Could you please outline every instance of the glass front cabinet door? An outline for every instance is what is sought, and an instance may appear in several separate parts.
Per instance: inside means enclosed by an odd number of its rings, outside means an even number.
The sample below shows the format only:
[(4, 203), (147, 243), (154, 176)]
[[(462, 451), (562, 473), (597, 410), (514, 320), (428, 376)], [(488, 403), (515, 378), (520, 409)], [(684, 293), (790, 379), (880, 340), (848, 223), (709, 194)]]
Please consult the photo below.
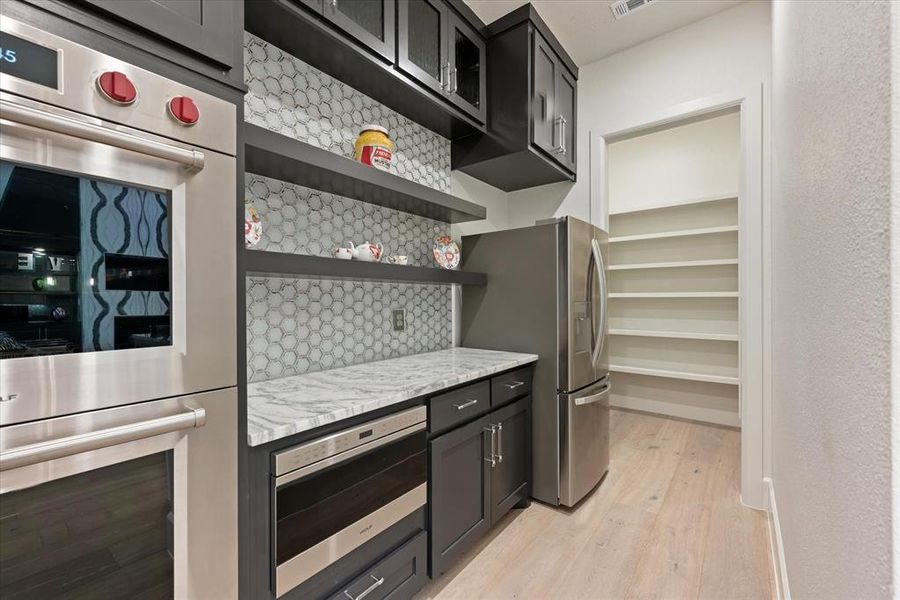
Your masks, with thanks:
[(388, 61), (392, 62), (394, 58), (395, 24), (395, 0), (323, 0), (322, 5), (322, 12), (324, 17), (356, 40), (375, 52)]

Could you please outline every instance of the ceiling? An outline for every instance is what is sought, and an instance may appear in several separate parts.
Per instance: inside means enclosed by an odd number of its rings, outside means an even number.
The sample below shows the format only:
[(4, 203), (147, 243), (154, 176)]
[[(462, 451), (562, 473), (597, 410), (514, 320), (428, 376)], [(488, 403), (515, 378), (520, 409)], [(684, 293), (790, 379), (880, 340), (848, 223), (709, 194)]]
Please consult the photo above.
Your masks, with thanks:
[[(704, 18), (723, 10), (740, 4), (743, 0), (658, 0), (616, 22), (609, 7), (613, 0), (533, 0), (532, 4), (577, 64), (581, 66)], [(488, 24), (518, 7), (525, 4), (527, 0), (464, 0), (478, 16)]]

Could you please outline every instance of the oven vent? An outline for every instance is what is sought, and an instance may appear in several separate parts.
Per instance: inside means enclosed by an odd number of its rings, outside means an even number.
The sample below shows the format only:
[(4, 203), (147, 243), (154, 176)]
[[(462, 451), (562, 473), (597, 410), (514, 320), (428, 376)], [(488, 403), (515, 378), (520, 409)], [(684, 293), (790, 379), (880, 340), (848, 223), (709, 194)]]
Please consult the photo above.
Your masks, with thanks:
[(656, 1), (654, 0), (618, 0), (610, 5), (610, 8), (616, 20), (618, 20)]

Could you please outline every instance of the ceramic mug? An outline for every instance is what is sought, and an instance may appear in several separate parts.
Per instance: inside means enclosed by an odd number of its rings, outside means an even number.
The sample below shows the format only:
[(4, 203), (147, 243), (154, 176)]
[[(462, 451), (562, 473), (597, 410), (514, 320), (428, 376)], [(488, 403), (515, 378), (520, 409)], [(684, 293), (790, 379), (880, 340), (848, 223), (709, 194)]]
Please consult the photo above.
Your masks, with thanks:
[(352, 252), (350, 248), (340, 247), (335, 249), (333, 254), (335, 258), (345, 260), (350, 260), (352, 257)]

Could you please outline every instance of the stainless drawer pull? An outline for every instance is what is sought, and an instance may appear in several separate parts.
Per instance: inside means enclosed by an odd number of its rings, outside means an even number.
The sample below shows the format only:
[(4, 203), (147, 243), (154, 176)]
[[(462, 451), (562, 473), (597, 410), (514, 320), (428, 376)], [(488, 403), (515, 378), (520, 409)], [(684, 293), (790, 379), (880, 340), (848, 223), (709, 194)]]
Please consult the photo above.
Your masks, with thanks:
[(520, 381), (516, 381), (507, 384), (503, 384), (510, 390), (511, 390), (515, 389), (524, 385), (524, 382)]
[(495, 437), (497, 429), (495, 425), (491, 424), (489, 427), (485, 427), (483, 431), (490, 432), (491, 436), (490, 454), (490, 458), (485, 458), (484, 461), (490, 463), (492, 468), (496, 466), (497, 462), (496, 460), (496, 456), (494, 452), (495, 444)]
[(352, 596), (347, 590), (344, 590), (344, 594), (351, 600), (361, 600), (364, 598), (377, 588), (382, 585), (385, 581), (385, 577), (378, 578), (370, 574), (370, 576), (375, 582), (372, 584), (356, 597)]
[(453, 406), (458, 410), (462, 410), (470, 406), (474, 405), (478, 403), (478, 399), (471, 399), (461, 404), (454, 404)]

